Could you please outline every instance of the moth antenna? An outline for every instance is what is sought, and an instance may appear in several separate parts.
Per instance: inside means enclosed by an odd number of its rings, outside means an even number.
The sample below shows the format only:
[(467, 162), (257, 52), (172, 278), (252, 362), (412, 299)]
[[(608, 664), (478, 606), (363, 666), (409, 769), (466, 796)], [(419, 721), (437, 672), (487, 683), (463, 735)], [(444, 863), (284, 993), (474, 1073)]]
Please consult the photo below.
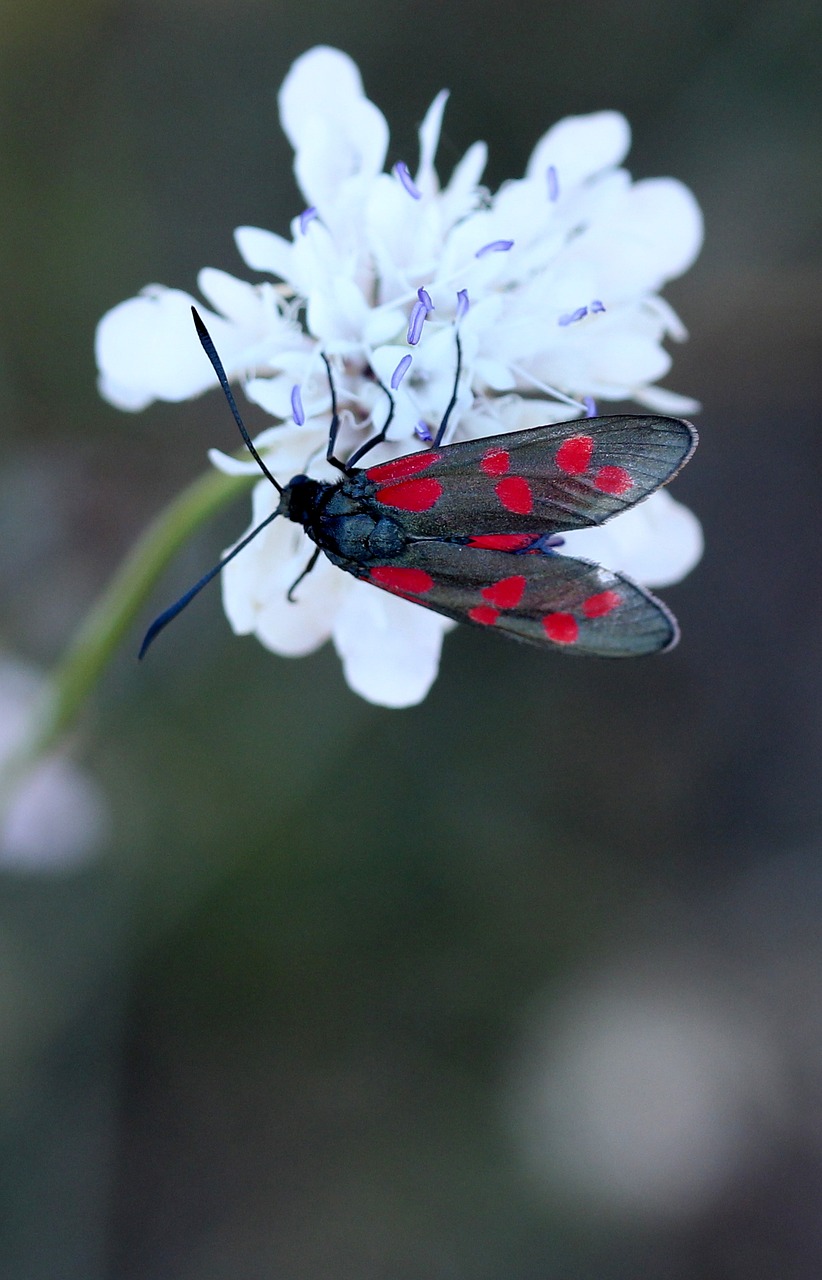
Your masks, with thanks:
[(226, 556), (216, 565), (205, 574), (174, 603), (165, 610), (152, 622), (144, 636), (138, 655), (139, 660), (143, 658), (148, 649), (160, 632), (184, 610), (187, 606), (221, 571), (243, 549), (280, 513), (278, 508), (258, 525)]
[(272, 474), (253, 443), (243, 421), (238, 409), (223, 366), (210, 335), (196, 308), (192, 306), (191, 311), (199, 340), (214, 369), (244, 442), (263, 473), (273, 485), (279, 494), (283, 494), (283, 488)]
[(385, 440), (387, 432), (395, 414), (396, 406), (394, 398), (388, 389), (379, 378), (375, 378), (378, 384), (389, 400), (389, 411), (382, 428), (372, 437), (351, 454), (347, 463), (347, 468), (351, 468), (369, 451)]
[(462, 351), (459, 333), (455, 331), (455, 339), (457, 354), (456, 370), (453, 391), (431, 448), (436, 448), (440, 445), (445, 434), (450, 416), (456, 404), (462, 363)]

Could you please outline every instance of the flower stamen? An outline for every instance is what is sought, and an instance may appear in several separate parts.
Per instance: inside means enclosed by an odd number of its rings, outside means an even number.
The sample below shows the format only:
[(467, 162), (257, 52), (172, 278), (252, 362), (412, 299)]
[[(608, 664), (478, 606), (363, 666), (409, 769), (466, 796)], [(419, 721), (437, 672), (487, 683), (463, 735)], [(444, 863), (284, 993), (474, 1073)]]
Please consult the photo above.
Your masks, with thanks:
[(488, 243), (475, 252), (475, 258), (479, 259), (491, 253), (502, 252), (508, 252), (513, 246), (515, 241), (500, 239)]
[(425, 305), (422, 301), (418, 301), (414, 306), (410, 315), (407, 333), (407, 341), (409, 345), (417, 345), (421, 337), (424, 322), (428, 313), (426, 309)]
[(467, 289), (464, 288), (458, 291), (457, 296), (458, 301), (456, 311), (455, 320), (457, 323), (462, 320), (469, 310), (470, 302)]
[(418, 200), (422, 199), (422, 193), (418, 188), (414, 182), (407, 165), (404, 161), (398, 161), (393, 167), (393, 171), (406, 191), (413, 199)]
[(554, 165), (550, 165), (547, 170), (546, 174), (548, 191), (548, 197), (551, 202), (556, 202), (560, 193), (558, 176), (557, 171)]
[(573, 408), (579, 412), (587, 407), (584, 402), (576, 399), (536, 377), (523, 367), (512, 363), (510, 367), (512, 372), (524, 381), (553, 398)]
[(392, 390), (397, 390), (412, 362), (412, 356), (408, 354), (401, 358), (391, 376), (390, 383)]
[(305, 421), (305, 415), (302, 402), (300, 387), (296, 385), (292, 388), (291, 395), (291, 401), (293, 420), (297, 426), (302, 426)]
[(318, 212), (315, 206), (308, 206), (299, 216), (300, 232), (305, 235), (308, 227), (311, 222), (318, 217)]

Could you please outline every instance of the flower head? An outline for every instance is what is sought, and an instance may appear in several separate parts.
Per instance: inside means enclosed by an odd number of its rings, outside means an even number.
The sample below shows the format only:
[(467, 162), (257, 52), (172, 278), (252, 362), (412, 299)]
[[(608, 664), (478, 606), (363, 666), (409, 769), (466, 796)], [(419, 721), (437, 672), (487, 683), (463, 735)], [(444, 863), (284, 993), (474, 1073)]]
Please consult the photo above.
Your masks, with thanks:
[[(663, 413), (694, 409), (694, 402), (655, 385), (672, 363), (662, 340), (684, 338), (683, 325), (656, 291), (691, 265), (703, 237), (699, 209), (691, 193), (673, 178), (633, 182), (620, 164), (629, 148), (629, 127), (621, 115), (609, 111), (563, 120), (539, 139), (523, 178), (507, 182), (492, 196), (480, 183), (487, 155), (484, 143), (473, 143), (443, 186), (433, 166), (447, 93), (436, 96), (419, 129), (419, 160), (413, 172), (404, 160), (385, 170), (389, 136), (385, 119), (364, 93), (358, 69), (344, 53), (320, 46), (296, 60), (278, 96), (282, 125), (295, 151), (295, 175), (307, 205), (292, 221), (290, 239), (259, 228), (239, 227), (234, 237), (247, 266), (272, 278), (255, 286), (208, 268), (197, 283), (214, 310), (203, 314), (227, 370), (276, 422), (255, 443), (284, 483), (297, 472), (333, 478), (324, 460), (332, 401), (322, 355), (333, 366), (341, 423), (339, 453), (348, 456), (386, 423), (390, 388), (396, 406), (386, 441), (368, 459), (373, 463), (419, 449), (435, 433), (455, 388), (455, 325), (459, 325), (463, 363), (447, 443), (582, 416), (593, 401), (632, 400)], [(290, 603), (285, 595), (313, 550), (299, 528), (278, 520), (224, 569), (224, 604), (232, 627), (282, 654), (305, 654), (332, 638), (352, 689), (383, 706), (411, 705), (424, 697), (436, 674), (447, 619), (353, 579), (322, 558)], [(96, 336), (101, 392), (114, 404), (133, 411), (159, 399), (182, 400), (213, 386), (213, 374), (190, 325), (188, 294), (152, 285), (104, 316)], [(700, 556), (700, 532), (695, 518), (667, 495), (656, 495), (603, 530), (586, 531), (585, 554), (652, 585), (679, 579)], [(272, 513), (277, 492), (262, 479), (253, 493), (254, 523)], [(211, 451), (214, 464), (228, 473), (255, 472), (254, 464)]]

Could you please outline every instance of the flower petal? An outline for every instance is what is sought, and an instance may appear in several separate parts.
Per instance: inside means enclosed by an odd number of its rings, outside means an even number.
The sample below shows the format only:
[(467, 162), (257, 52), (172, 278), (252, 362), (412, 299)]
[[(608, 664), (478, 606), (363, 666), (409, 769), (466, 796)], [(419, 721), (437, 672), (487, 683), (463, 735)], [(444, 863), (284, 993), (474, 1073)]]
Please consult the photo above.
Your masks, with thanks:
[(333, 642), (342, 662), (346, 680), (353, 691), (376, 705), (398, 708), (416, 705), (424, 699), (437, 675), (443, 635), (452, 624), (438, 614), (365, 583), (353, 580), (352, 588), (346, 595), (333, 624)]
[(633, 397), (637, 402), (658, 413), (676, 416), (694, 413), (700, 410), (701, 406), (699, 400), (659, 387), (650, 386), (634, 390)]
[(687, 507), (673, 499), (667, 491), (660, 490), (638, 505), (598, 528), (571, 531), (563, 535), (565, 542), (562, 553), (591, 560), (609, 569), (624, 572), (648, 587), (664, 587), (678, 582), (688, 574), (700, 560), (704, 545), (701, 526), (697, 518)]
[(296, 60), (285, 79), (279, 95), (280, 114), (283, 127), (295, 150), (295, 174), (309, 205), (317, 206), (326, 217), (333, 214), (335, 201), (345, 181), (361, 175), (370, 179), (382, 170), (388, 145), (388, 126), (381, 112), (365, 97), (358, 69), (349, 57), (337, 50), (321, 45)]
[(293, 245), (283, 237), (264, 229), (248, 226), (237, 227), (234, 234), (237, 248), (247, 265), (253, 270), (269, 273), (287, 281), (291, 279)]
[(654, 179), (637, 183), (623, 191), (619, 199), (613, 202), (607, 218), (598, 218), (574, 243), (571, 256), (586, 263), (596, 272), (601, 295), (612, 302), (653, 292), (688, 268), (697, 256), (703, 240), (703, 223), (700, 209), (691, 191), (675, 179)]
[[(123, 302), (105, 314), (98, 324), (95, 340), (95, 353), (100, 374), (99, 385), (101, 394), (119, 409), (139, 411), (156, 399), (177, 402), (200, 394), (214, 384), (214, 372), (197, 339), (191, 316), (191, 307), (196, 300), (187, 293), (154, 285), (146, 288), (141, 295)], [(206, 312), (204, 320), (222, 349), (226, 343), (230, 327), (216, 315)]]
[[(283, 519), (272, 523), (224, 569), (222, 575), (223, 605), (230, 624), (236, 634), (254, 634), (265, 647), (286, 656), (303, 656), (315, 650), (328, 639), (335, 606), (335, 585), (340, 573), (323, 557), (315, 569), (300, 585), (294, 602), (288, 602), (287, 593), (312, 556), (313, 545), (293, 523)], [(266, 481), (254, 490), (252, 529), (274, 510), (278, 496)]]
[(344, 52), (329, 46), (315, 46), (295, 60), (285, 78), (278, 94), (278, 101), (281, 125), (295, 152), (309, 140), (312, 130), (311, 119), (319, 115), (332, 116), (345, 114), (351, 105), (365, 98), (361, 76), (356, 63)]
[(568, 117), (554, 125), (537, 144), (531, 156), (526, 171), (526, 177), (544, 181), (551, 165), (556, 171), (560, 199), (568, 189), (606, 168), (620, 164), (629, 150), (631, 141), (630, 128), (624, 116), (613, 110)]
[(468, 150), (455, 167), (448, 183), (441, 196), (442, 222), (444, 228), (450, 227), (478, 206), (481, 194), (478, 187), (487, 162), (487, 145), (483, 142), (475, 142)]
[(420, 152), (419, 164), (416, 176), (416, 185), (422, 190), (433, 190), (435, 186), (434, 162), (439, 141), (444, 111), (450, 94), (448, 90), (441, 90), (435, 97), (424, 118), (419, 130)]

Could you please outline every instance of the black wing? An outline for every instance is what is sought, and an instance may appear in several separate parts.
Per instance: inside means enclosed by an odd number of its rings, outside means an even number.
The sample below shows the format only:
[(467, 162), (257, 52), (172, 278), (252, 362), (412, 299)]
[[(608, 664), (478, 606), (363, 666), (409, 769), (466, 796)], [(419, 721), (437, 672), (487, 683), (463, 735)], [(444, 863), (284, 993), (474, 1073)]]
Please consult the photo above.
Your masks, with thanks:
[(691, 456), (698, 440), (693, 426), (681, 419), (651, 415), (614, 415), (545, 426), (447, 446), (410, 455), (351, 474), (341, 487), (376, 516), (391, 514), (411, 536), (457, 540), (478, 534), (530, 533), (540, 535), (597, 525), (632, 507), (669, 481)]
[(380, 566), (346, 563), (342, 565), (358, 577), (454, 619), (495, 630), (527, 642), (588, 656), (619, 657), (641, 656), (671, 648), (679, 638), (676, 621), (663, 603), (630, 579), (589, 562), (552, 553), (528, 552), (517, 554), (432, 540), (413, 542), (397, 557)]

